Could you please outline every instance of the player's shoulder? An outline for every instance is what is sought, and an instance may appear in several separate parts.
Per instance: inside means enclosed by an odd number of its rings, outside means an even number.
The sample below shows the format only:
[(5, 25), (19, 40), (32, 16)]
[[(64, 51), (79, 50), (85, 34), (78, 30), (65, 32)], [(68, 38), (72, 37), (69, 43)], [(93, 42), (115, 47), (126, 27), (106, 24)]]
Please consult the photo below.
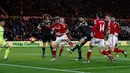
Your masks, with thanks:
[(100, 20), (96, 19), (93, 21), (96, 22)]
[(96, 23), (100, 20), (96, 19), (94, 20), (94, 24), (98, 24)]
[(117, 22), (114, 23), (117, 25), (119, 25), (119, 23)]
[(102, 19), (101, 19), (98, 21), (104, 23), (106, 22)]
[(1, 25), (0, 28), (1, 31), (4, 30), (4, 29)]
[(69, 26), (65, 23), (61, 23), (63, 27), (64, 26)]
[(105, 23), (105, 21), (101, 19), (98, 19), (94, 20), (94, 22)]
[(3, 29), (2, 25), (1, 27), (0, 25), (0, 29)]

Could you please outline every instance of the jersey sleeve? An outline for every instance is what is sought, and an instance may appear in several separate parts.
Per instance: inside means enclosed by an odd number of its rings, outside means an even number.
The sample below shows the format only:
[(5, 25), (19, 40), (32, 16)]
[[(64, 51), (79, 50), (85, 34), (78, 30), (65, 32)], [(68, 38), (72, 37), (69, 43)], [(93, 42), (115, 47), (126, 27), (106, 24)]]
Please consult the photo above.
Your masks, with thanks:
[(92, 31), (93, 33), (96, 32), (97, 26), (98, 25), (95, 19), (94, 23), (94, 27), (93, 25)]
[(55, 24), (53, 24), (49, 26), (45, 26), (48, 28), (54, 28), (55, 26)]
[(119, 35), (120, 31), (120, 28), (119, 23), (116, 23), (117, 27), (116, 25), (117, 30), (116, 30)]

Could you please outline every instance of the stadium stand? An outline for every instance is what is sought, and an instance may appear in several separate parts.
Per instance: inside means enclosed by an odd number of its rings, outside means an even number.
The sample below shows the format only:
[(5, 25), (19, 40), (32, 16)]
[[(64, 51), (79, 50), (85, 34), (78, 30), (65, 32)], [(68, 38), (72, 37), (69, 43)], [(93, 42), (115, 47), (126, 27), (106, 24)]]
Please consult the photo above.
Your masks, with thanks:
[[(96, 12), (101, 11), (106, 14), (110, 14), (115, 16), (117, 18), (121, 20), (119, 22), (121, 26), (121, 33), (119, 36), (119, 40), (129, 40), (130, 38), (130, 20), (126, 21), (129, 17), (130, 19), (130, 5), (129, 7), (130, 2), (123, 2), (116, 0), (107, 0), (109, 1), (101, 0), (5, 0), (0, 2), (2, 8), (7, 12), (9, 16), (21, 16), (19, 17), (14, 17), (7, 19), (6, 24), (5, 30), (6, 30), (5, 34), (5, 38), (8, 40), (24, 40), (24, 38), (27, 38), (34, 34), (38, 34), (38, 30), (36, 28), (41, 19), (38, 18), (32, 19), (25, 21), (23, 18), (23, 16), (41, 16), (46, 13), (50, 14), (52, 16), (57, 16), (67, 17), (66, 19), (66, 23), (68, 24), (70, 32), (72, 37), (77, 39), (81, 36), (80, 33), (75, 33), (76, 21), (76, 19), (79, 15), (84, 17), (87, 18), (95, 18), (95, 16)], [(91, 25), (92, 23), (92, 21), (88, 20), (87, 20)], [(36, 32), (37, 33), (32, 33), (32, 32)], [(39, 37), (39, 35), (36, 36)], [(77, 38), (75, 37), (76, 35), (77, 37)], [(123, 20), (126, 19), (125, 21)]]

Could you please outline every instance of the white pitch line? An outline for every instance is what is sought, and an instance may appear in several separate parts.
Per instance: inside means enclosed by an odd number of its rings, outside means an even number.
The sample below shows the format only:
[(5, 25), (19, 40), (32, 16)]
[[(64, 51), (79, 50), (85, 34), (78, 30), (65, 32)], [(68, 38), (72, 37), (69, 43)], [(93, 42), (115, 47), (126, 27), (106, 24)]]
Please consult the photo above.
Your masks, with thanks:
[(47, 70), (57, 71), (64, 72), (77, 73), (90, 73), (92, 72), (87, 72), (77, 71), (64, 69), (60, 69), (48, 68), (41, 67), (29, 66), (21, 65), (9, 64), (0, 63), (1, 66), (8, 66), (13, 67), (26, 68), (34, 69)]
[(83, 70), (96, 69), (101, 69), (114, 68), (126, 68), (130, 67), (130, 66), (105, 66), (103, 67), (96, 67), (84, 68), (80, 68), (70, 69), (73, 70)]

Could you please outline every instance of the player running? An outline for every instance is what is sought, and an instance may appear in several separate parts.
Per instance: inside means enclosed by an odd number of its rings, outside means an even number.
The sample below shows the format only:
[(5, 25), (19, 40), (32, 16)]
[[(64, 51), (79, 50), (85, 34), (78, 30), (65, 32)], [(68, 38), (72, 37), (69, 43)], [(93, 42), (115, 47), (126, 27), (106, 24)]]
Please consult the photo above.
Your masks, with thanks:
[(63, 23), (60, 23), (60, 18), (58, 17), (55, 18), (55, 23), (50, 26), (47, 27), (50, 28), (55, 29), (56, 33), (56, 38), (55, 42), (54, 40), (52, 44), (54, 57), (52, 60), (56, 60), (56, 51), (59, 46), (59, 45), (61, 42), (69, 40), (69, 38), (67, 34), (68, 32), (68, 28), (67, 24)]
[(42, 58), (46, 57), (45, 56), (45, 49), (47, 48), (45, 48), (47, 41), (49, 43), (52, 55), (53, 55), (52, 50), (51, 41), (54, 41), (55, 40), (54, 33), (51, 29), (46, 27), (46, 26), (50, 26), (52, 23), (50, 19), (51, 19), (51, 16), (47, 14), (46, 13), (43, 17), (43, 21), (38, 25), (38, 29), (40, 29), (42, 33), (42, 34), (41, 38), (43, 43), (42, 52)]
[[(66, 33), (69, 38), (69, 39), (65, 41), (60, 44), (60, 50), (59, 55), (60, 57), (62, 53), (65, 46), (64, 46), (66, 42), (70, 45), (71, 49), (73, 47), (73, 43), (72, 43), (70, 35), (68, 29)], [(65, 19), (64, 18), (60, 18), (60, 23), (65, 24)]]
[(5, 21), (0, 21), (0, 52), (3, 48), (7, 48), (6, 49), (4, 57), (4, 60), (8, 60), (8, 56), (10, 52), (11, 47), (9, 45), (4, 39), (4, 29)]
[[(111, 54), (111, 50), (113, 52), (119, 53), (123, 53), (125, 56), (126, 58), (127, 56), (126, 50), (121, 50), (117, 48), (118, 42), (118, 36), (120, 32), (120, 30), (119, 23), (116, 22), (114, 17), (112, 17), (108, 15), (105, 17), (106, 22), (107, 21), (108, 21), (108, 25), (107, 30), (108, 39), (107, 39), (105, 48), (106, 48), (109, 54)], [(109, 51), (109, 49), (110, 49), (110, 50)]]
[(81, 38), (75, 46), (74, 48), (68, 49), (67, 50), (71, 53), (75, 51), (77, 48), (78, 50), (78, 58), (74, 59), (77, 60), (81, 60), (82, 58), (82, 53), (81, 49), (82, 47), (86, 42), (91, 40), (91, 35), (90, 35), (92, 30), (91, 29), (91, 28), (84, 19), (85, 18), (79, 17), (80, 24), (79, 22), (78, 25), (76, 28), (76, 30), (80, 30), (79, 31), (82, 35), (82, 37)]
[(103, 16), (101, 12), (100, 12), (96, 14), (96, 18), (97, 18), (94, 22), (94, 24), (91, 35), (92, 35), (93, 38), (92, 38), (88, 48), (87, 56), (87, 60), (84, 62), (82, 63), (90, 63), (90, 58), (92, 50), (92, 49), (96, 44), (97, 43), (98, 44), (98, 48), (101, 54), (108, 56), (108, 57), (110, 60), (111, 62), (112, 58), (111, 55), (106, 52), (106, 51), (102, 49), (104, 45), (104, 31), (106, 26), (105, 22), (100, 18), (103, 18)]

